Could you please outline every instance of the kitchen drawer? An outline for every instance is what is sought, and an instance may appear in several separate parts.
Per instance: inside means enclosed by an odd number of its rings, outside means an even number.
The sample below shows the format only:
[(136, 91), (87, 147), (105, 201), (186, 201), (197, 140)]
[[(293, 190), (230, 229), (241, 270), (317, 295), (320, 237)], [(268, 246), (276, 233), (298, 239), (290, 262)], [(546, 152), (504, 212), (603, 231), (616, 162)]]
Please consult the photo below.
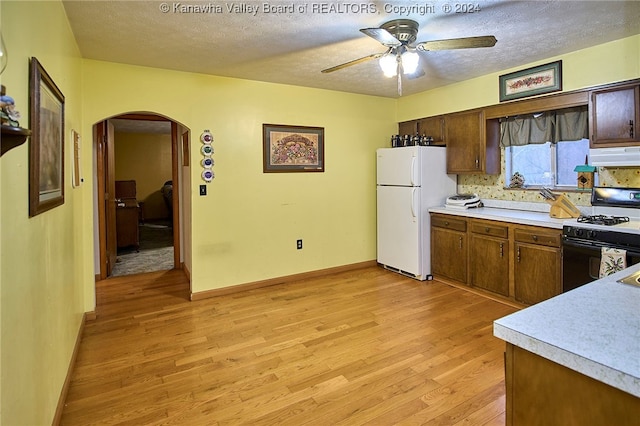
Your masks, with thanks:
[(488, 235), (506, 239), (508, 236), (508, 227), (485, 222), (471, 221), (471, 231), (477, 234)]
[(515, 229), (515, 241), (518, 242), (536, 244), (543, 245), (551, 247), (560, 247), (561, 243), (561, 236), (560, 232), (556, 233), (551, 233), (533, 229)]
[(467, 232), (466, 231), (467, 224), (465, 219), (459, 219), (448, 216), (433, 215), (431, 219), (431, 225), (435, 227), (444, 228), (463, 232)]

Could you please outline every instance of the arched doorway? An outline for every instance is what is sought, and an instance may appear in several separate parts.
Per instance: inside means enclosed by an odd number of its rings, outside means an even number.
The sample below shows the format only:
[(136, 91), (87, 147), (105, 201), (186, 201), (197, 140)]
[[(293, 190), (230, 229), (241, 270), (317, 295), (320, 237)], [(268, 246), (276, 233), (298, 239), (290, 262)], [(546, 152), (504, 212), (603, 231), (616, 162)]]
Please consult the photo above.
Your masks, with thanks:
[[(144, 262), (132, 263), (136, 252), (142, 252), (140, 235), (150, 234), (149, 228), (158, 215), (151, 215), (152, 211), (163, 207), (167, 215), (167, 226), (169, 234), (161, 238), (167, 238), (172, 248), (170, 258), (163, 263), (158, 261), (158, 252), (145, 254), (149, 268), (181, 269), (183, 265), (183, 253), (184, 229), (182, 199), (187, 196), (188, 185), (183, 185), (183, 165), (188, 163), (189, 132), (187, 128), (168, 117), (148, 112), (130, 112), (109, 118), (94, 125), (95, 172), (94, 199), (97, 213), (94, 218), (96, 243), (96, 279), (105, 279), (112, 275), (120, 257), (119, 250), (127, 250), (129, 267), (120, 269), (120, 275), (132, 273), (146, 272)], [(122, 140), (126, 132), (150, 135), (153, 141), (166, 140), (170, 146), (165, 148), (166, 157), (170, 157), (169, 164), (162, 167), (151, 163), (152, 155), (160, 146), (146, 141), (146, 154), (134, 154), (140, 158), (129, 158), (127, 171), (116, 184), (116, 138), (119, 134)], [(153, 197), (144, 196), (140, 200), (136, 194), (138, 187), (149, 186), (149, 182), (154, 182)], [(140, 172), (136, 172), (135, 167), (139, 167)], [(168, 256), (164, 250), (162, 256)], [(150, 193), (147, 187), (145, 194)]]

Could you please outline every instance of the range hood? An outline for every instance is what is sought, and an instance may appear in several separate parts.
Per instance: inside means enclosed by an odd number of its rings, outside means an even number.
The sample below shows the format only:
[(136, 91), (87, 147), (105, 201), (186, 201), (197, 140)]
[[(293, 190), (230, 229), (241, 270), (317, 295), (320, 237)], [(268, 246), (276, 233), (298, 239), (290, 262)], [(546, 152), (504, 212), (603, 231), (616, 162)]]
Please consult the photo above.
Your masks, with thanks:
[(640, 167), (640, 146), (633, 146), (629, 147), (598, 148), (589, 150), (589, 164), (593, 166), (606, 167)]

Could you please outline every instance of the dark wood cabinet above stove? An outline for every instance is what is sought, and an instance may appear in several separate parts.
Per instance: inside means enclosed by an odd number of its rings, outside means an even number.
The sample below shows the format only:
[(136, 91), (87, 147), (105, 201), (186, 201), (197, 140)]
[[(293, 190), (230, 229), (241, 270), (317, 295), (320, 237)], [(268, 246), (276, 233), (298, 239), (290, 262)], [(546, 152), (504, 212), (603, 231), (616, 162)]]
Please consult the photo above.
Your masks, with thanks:
[(590, 102), (590, 143), (593, 148), (602, 147), (635, 145), (640, 143), (640, 97), (640, 84), (631, 85), (602, 90), (596, 90), (591, 93)]

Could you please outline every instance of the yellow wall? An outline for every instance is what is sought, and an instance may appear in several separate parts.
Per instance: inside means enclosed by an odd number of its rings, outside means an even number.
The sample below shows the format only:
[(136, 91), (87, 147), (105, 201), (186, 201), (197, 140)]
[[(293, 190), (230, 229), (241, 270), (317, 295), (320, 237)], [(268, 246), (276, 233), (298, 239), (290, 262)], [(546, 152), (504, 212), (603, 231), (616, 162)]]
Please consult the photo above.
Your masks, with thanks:
[(397, 122), (491, 105), (499, 103), (498, 81), (500, 75), (562, 59), (563, 75), (563, 91), (570, 91), (597, 85), (640, 77), (640, 35), (631, 37), (550, 58), (491, 74), (398, 99), (397, 112)]
[[(507, 70), (402, 98), (398, 100), (397, 117), (401, 121), (486, 106), (499, 103), (498, 79), (499, 75), (562, 59), (563, 73), (563, 90), (568, 91), (614, 82), (640, 78), (640, 35), (631, 37), (600, 45)], [(482, 198), (498, 199), (515, 201), (544, 202), (538, 191), (505, 190), (504, 159), (503, 157), (501, 175), (461, 175), (458, 179), (458, 193), (476, 193)], [(636, 187), (640, 186), (640, 169), (635, 168), (613, 169), (599, 168), (598, 176), (603, 186), (615, 186)], [(577, 205), (590, 205), (590, 193), (573, 193), (566, 194)]]
[[(93, 237), (93, 172), (92, 125), (99, 121), (124, 112), (145, 111), (163, 114), (189, 127), (192, 133), (191, 167), (183, 168), (189, 175), (191, 193), (185, 194), (191, 214), (188, 226), (192, 227), (189, 260), (194, 292), (375, 259), (375, 149), (388, 143), (398, 121), (496, 103), (498, 73), (397, 100), (139, 67), (81, 59), (60, 1), (26, 2), (4, 0), (0, 5), (2, 30), (9, 53), (9, 66), (1, 77), (23, 114), (23, 123), (28, 123), (28, 58), (36, 55), (66, 96), (66, 137), (73, 127), (83, 136), (84, 185), (72, 189), (70, 167), (65, 168), (65, 205), (28, 219), (28, 143), (9, 152), (0, 159), (0, 220), (1, 350), (0, 424), (50, 424), (83, 314), (95, 308)], [(262, 123), (324, 126), (326, 173), (262, 174)], [(639, 76), (639, 36), (563, 56), (566, 90)], [(216, 179), (208, 187), (208, 195), (200, 198), (199, 135), (206, 128), (214, 133)], [(67, 138), (65, 160), (71, 165), (71, 148)], [(305, 249), (297, 252), (294, 240), (302, 237)]]
[[(70, 137), (70, 129), (81, 130), (81, 57), (60, 2), (26, 2), (2, 1), (0, 5), (2, 34), (8, 51), (8, 65), (2, 76), (2, 82), (7, 88), (8, 94), (15, 98), (17, 108), (22, 114), (21, 125), (29, 125), (29, 58), (33, 56), (38, 59), (65, 96), (65, 162), (64, 179), (65, 204), (32, 218), (28, 217), (28, 198), (29, 142), (4, 154), (0, 160), (0, 226), (3, 235), (0, 242), (1, 276), (1, 425), (36, 425), (51, 424), (85, 307), (84, 291), (88, 283), (93, 281), (91, 234), (91, 185), (84, 184), (78, 188), (71, 187), (71, 161), (73, 152)], [(90, 134), (83, 134), (84, 140), (90, 140)], [(88, 156), (83, 164), (91, 164)]]
[[(172, 118), (190, 128), (192, 133), (191, 167), (192, 173), (192, 288), (196, 292), (375, 259), (375, 148), (386, 145), (396, 126), (394, 116), (395, 100), (321, 90), (85, 60), (83, 81), (85, 132), (96, 122), (107, 117), (130, 111), (149, 111)], [(325, 173), (262, 173), (262, 123), (325, 127)], [(208, 196), (198, 196), (198, 185), (204, 183), (201, 178), (199, 134), (209, 128), (214, 134), (215, 180), (208, 185)], [(297, 251), (295, 241), (303, 238), (304, 249)]]
[(130, 133), (116, 132), (114, 137), (115, 143), (115, 168), (116, 180), (136, 180), (137, 200), (144, 203), (144, 219), (160, 219), (169, 217), (169, 211), (162, 196), (161, 189), (165, 182), (172, 179), (172, 163), (171, 134)]

